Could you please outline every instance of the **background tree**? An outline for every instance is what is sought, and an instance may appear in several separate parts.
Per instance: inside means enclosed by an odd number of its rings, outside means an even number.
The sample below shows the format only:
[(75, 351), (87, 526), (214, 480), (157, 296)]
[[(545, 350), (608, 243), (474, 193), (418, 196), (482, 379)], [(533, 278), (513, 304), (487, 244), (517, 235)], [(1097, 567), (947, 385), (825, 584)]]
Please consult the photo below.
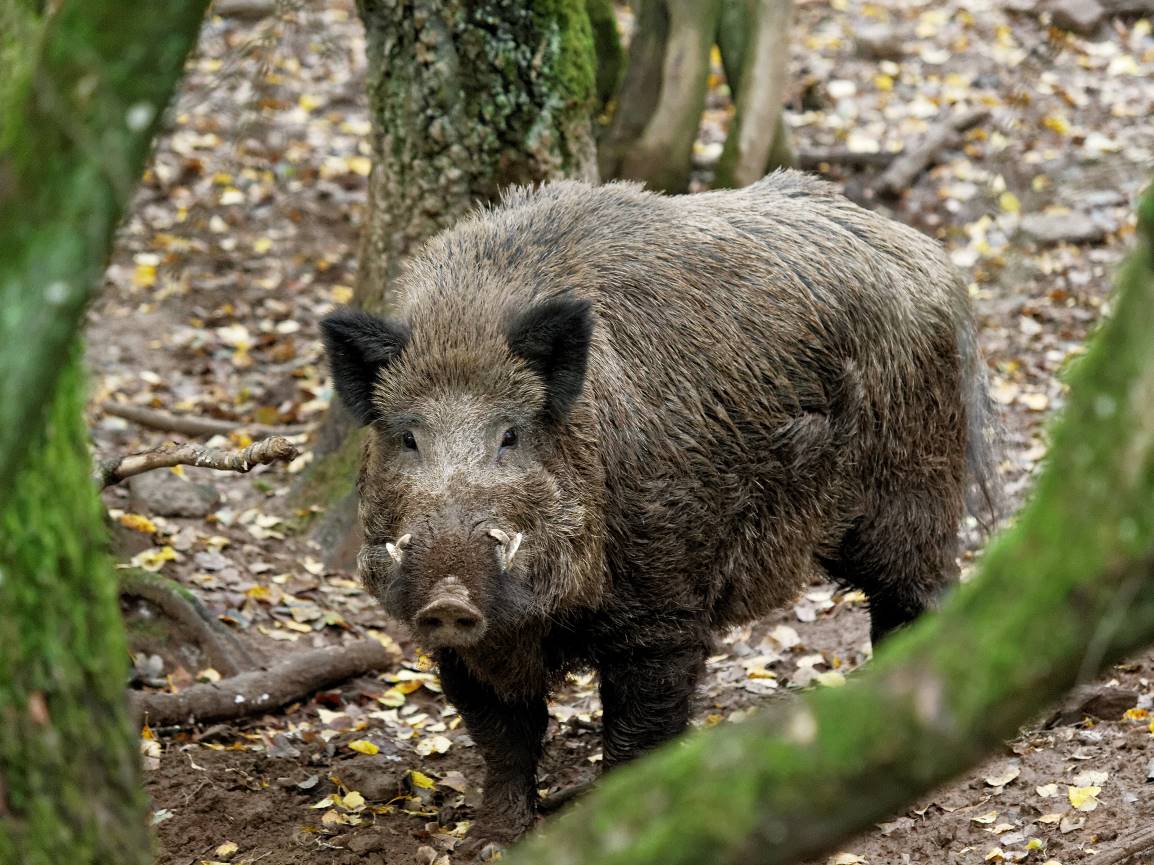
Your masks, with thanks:
[(0, 646), (0, 862), (36, 865), (149, 862), (151, 857), (144, 799), (139, 788), (137, 745), (125, 705), (126, 656), (112, 570), (103, 550), (105, 542), (82, 414), (83, 384), (76, 333), (88, 299), (103, 272), (113, 231), (142, 169), (149, 143), (195, 39), (206, 2), (181, 0), (152, 7), (109, 0), (42, 4), (0, 0), (0, 317)]
[(782, 115), (787, 83), (789, 26), (792, 13), (792, 0), (639, 0), (626, 70), (611, 122), (600, 144), (600, 169), (603, 178), (631, 178), (668, 192), (684, 192), (688, 189), (693, 151), (706, 94), (713, 46), (718, 44), (727, 80), (735, 101), (735, 111), (717, 177), (718, 186), (748, 185), (774, 168), (794, 163)]
[(977, 577), (958, 589), (940, 615), (926, 617), (892, 640), (864, 673), (842, 689), (823, 689), (741, 722), (692, 734), (606, 779), (598, 790), (510, 858), (511, 864), (549, 862), (555, 865), (695, 865), (700, 862), (769, 865), (803, 860), (829, 849), (853, 832), (888, 816), (981, 759), (1050, 702), (1117, 659), (1154, 641), (1154, 352), (1148, 335), (1154, 331), (1154, 186), (1139, 206), (1139, 245), (1121, 273), (1116, 309), (1073, 372), (1069, 405), (1055, 429), (1049, 463), (1015, 529), (988, 548)]
[[(598, 178), (591, 117), (597, 92), (596, 50), (585, 0), (543, 0), (529, 4), (507, 0), (418, 0), (412, 3), (359, 0), (358, 7), (367, 33), (368, 83), (374, 162), (369, 189), (369, 208), (353, 304), (380, 314), (389, 311), (394, 282), (405, 258), (422, 242), (453, 223), (479, 203), (494, 201), (503, 187), (565, 177)], [(328, 505), (318, 532), (331, 564), (352, 564), (358, 542), (355, 499), (351, 491), (360, 444), (346, 413), (334, 403), (316, 439), (314, 464), (297, 493), (303, 503)], [(594, 2), (603, 36), (607, 4)]]

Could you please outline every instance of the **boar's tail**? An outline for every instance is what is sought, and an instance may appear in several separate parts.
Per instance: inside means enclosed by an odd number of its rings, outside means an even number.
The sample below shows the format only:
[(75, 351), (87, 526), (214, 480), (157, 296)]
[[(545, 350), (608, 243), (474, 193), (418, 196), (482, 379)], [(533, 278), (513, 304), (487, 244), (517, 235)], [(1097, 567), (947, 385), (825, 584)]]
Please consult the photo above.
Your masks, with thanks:
[(987, 370), (983, 361), (972, 319), (967, 314), (958, 330), (958, 345), (962, 366), (963, 395), (967, 429), (966, 460), (968, 475), (966, 506), (984, 532), (990, 532), (996, 527), (1002, 514), (1002, 490), (998, 469), (1002, 440), (1002, 429), (989, 391)]

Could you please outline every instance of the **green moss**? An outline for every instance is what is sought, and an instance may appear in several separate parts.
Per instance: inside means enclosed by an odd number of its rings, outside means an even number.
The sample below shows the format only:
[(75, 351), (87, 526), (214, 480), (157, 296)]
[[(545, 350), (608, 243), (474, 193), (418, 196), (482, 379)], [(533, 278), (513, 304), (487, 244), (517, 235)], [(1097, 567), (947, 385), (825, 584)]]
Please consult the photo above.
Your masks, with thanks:
[(293, 504), (302, 509), (318, 505), (324, 507), (343, 498), (353, 491), (359, 469), (364, 433), (363, 429), (353, 429), (338, 448), (310, 466), (293, 490)]
[(0, 764), (3, 768), (4, 808), (0, 810), (0, 849), (26, 865), (150, 862), (145, 802), (140, 789), (136, 740), (129, 723), (123, 690), (127, 672), (127, 655), (113, 571), (105, 554), (101, 509), (89, 477), (91, 468), (82, 409), (83, 391), (78, 350), (74, 349), (61, 377), (44, 432), (0, 503), (0, 659)]

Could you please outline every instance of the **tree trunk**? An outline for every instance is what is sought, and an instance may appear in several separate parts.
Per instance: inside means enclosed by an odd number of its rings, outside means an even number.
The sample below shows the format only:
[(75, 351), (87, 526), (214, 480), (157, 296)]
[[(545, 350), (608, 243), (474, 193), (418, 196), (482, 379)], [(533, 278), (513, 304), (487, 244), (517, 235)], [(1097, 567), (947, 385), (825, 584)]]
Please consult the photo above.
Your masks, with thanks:
[[(111, 237), (123, 208), (133, 190), (155, 130), (196, 35), (207, 0), (181, 0), (144, 6), (124, 0), (90, 0), (49, 4), (0, 0), (0, 233), (0, 407), (0, 491), (8, 486), (25, 448), (37, 439), (46, 399), (61, 369), (91, 293), (101, 278)], [(46, 4), (51, 11), (43, 18), (38, 10)]]
[(710, 54), (721, 10), (721, 0), (641, 0), (635, 36), (630, 46), (628, 66), (614, 118), (602, 147), (600, 162), (603, 176), (641, 180), (654, 189), (670, 192), (686, 192), (692, 165), (692, 154), (708, 84)]
[[(373, 312), (387, 315), (393, 302), (393, 286), (407, 256), (427, 239), (457, 221), (479, 203), (495, 201), (502, 187), (572, 176), (596, 182), (596, 155), (592, 132), (592, 111), (596, 94), (596, 55), (585, 0), (548, 0), (527, 4), (504, 0), (359, 0), (358, 7), (367, 31), (368, 79), (375, 162), (369, 185), (369, 216), (362, 244), (354, 304)], [(357, 547), (355, 499), (352, 488), (361, 439), (343, 408), (334, 402), (314, 443), (315, 462), (297, 486), (298, 501), (327, 507), (316, 532), (330, 565), (350, 566)]]
[(1139, 209), (1139, 248), (1122, 271), (1116, 309), (1073, 372), (1069, 406), (1054, 431), (1052, 453), (1032, 499), (1013, 530), (988, 548), (977, 577), (957, 590), (940, 614), (925, 618), (884, 646), (871, 666), (842, 689), (822, 689), (741, 722), (695, 733), (606, 778), (599, 789), (509, 858), (510, 864), (548, 862), (554, 865), (695, 865), (700, 862), (775, 865), (807, 859), (831, 848), (853, 832), (889, 816), (976, 762), (1068, 689), (1154, 639), (1154, 350), (1154, 187)]
[(613, 0), (587, 0), (586, 5), (592, 29), (596, 58), (596, 71), (597, 113), (605, 110), (615, 96), (620, 83), (625, 59), (617, 24)]
[(145, 865), (151, 861), (146, 802), (140, 786), (138, 746), (126, 708), (127, 654), (111, 564), (103, 552), (102, 514), (91, 477), (78, 349), (74, 347), (59, 380), (46, 426), (0, 504), (0, 692), (0, 862), (33, 865), (109, 865)]
[(145, 4), (108, 0), (47, 4), (0, 0), (0, 489), (0, 862), (27, 865), (146, 865), (151, 859), (146, 803), (139, 784), (137, 743), (124, 702), (127, 660), (112, 569), (105, 556), (101, 511), (91, 479), (77, 332), (88, 298), (102, 275), (114, 229), (139, 176), (151, 140), (198, 31), (206, 0)]
[(718, 39), (724, 66), (736, 109), (717, 170), (715, 186), (737, 187), (749, 185), (774, 169), (794, 164), (796, 160), (782, 112), (788, 84), (790, 22), (792, 15), (792, 0), (725, 0)]

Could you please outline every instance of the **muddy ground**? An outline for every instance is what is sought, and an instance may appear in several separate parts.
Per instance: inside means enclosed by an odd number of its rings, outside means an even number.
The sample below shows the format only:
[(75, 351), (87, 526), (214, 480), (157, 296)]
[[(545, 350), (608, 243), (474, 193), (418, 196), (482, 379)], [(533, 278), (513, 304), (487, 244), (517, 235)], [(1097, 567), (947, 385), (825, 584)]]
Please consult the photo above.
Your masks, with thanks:
[[(992, 119), (969, 133), (888, 212), (941, 238), (971, 278), (994, 390), (1006, 427), (1003, 469), (1011, 502), (1020, 505), (1045, 454), (1047, 420), (1063, 401), (1062, 371), (1108, 306), (1111, 275), (1133, 235), (1132, 204), (1154, 160), (1154, 46), (1149, 19), (1107, 20), (1089, 37), (1053, 30), (1037, 7), (838, 1), (799, 3), (793, 58), (792, 126), (798, 146), (889, 150), (916, 139), (942, 112), (986, 105)], [(211, 18), (125, 230), (88, 329), (94, 446), (101, 457), (155, 445), (166, 438), (102, 412), (108, 399), (207, 417), (290, 425), (315, 423), (330, 399), (315, 331), (318, 318), (350, 296), (369, 165), (362, 33), (350, 5), (318, 2), (280, 4), (262, 18)], [(404, 657), (387, 674), (362, 678), (268, 716), (204, 729), (156, 730), (142, 743), (162, 865), (208, 862), (441, 863), (467, 828), (482, 777), (479, 758), (431, 672), (349, 573), (327, 571), (307, 534), (314, 509), (290, 495), (308, 454), (295, 463), (235, 477), (192, 469), (165, 477), (159, 489), (117, 487), (104, 494), (119, 531), (119, 557), (181, 581), (265, 660), (374, 633), (398, 641)], [(1154, 734), (1149, 713), (1154, 696), (1154, 655), (1147, 651), (1102, 677), (1133, 695), (1106, 718), (1027, 729), (980, 768), (842, 846), (841, 863), (1090, 862), (1154, 819)], [(722, 723), (802, 687), (828, 687), (868, 659), (867, 619), (861, 596), (816, 582), (794, 607), (722, 639), (703, 688), (698, 723)], [(595, 679), (576, 676), (554, 702), (540, 788), (548, 791), (596, 777), (600, 754)], [(137, 677), (173, 689), (214, 675), (194, 648), (158, 641), (137, 657)], [(727, 122), (727, 90), (717, 74), (697, 149), (697, 187), (707, 186)], [(833, 168), (832, 177), (868, 204), (871, 176)], [(968, 524), (964, 568), (970, 569), (984, 539)]]

